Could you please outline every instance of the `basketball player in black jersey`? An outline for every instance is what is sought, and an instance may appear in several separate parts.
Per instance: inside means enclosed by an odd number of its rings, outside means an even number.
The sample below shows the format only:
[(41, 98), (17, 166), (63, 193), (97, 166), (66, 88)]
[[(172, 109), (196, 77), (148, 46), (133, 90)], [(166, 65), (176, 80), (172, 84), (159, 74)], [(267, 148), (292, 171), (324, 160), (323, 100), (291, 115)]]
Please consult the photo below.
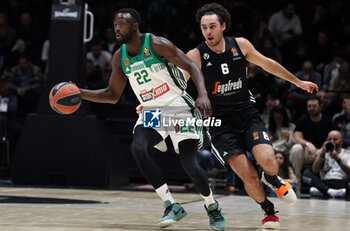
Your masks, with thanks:
[(222, 120), (222, 127), (210, 127), (213, 143), (220, 155), (220, 159), (225, 161), (238, 175), (243, 180), (245, 189), (249, 195), (260, 204), (266, 215), (262, 222), (265, 228), (279, 229), (279, 219), (275, 214), (274, 205), (266, 197), (256, 170), (245, 154), (246, 150), (251, 152), (264, 171), (262, 175), (262, 181), (276, 192), (282, 201), (292, 204), (296, 202), (297, 198), (290, 184), (277, 176), (278, 166), (273, 149), (264, 124), (261, 120), (258, 112), (254, 107), (255, 100), (249, 91), (247, 85), (246, 71), (248, 62), (254, 63), (270, 73), (294, 84), (298, 87), (310, 93), (318, 89), (317, 85), (308, 81), (301, 81), (275, 61), (260, 54), (246, 38), (225, 37), (223, 33), (229, 29), (231, 22), (230, 12), (219, 4), (211, 3), (203, 6), (196, 12), (196, 19), (199, 24), (205, 41), (186, 54), (198, 64), (202, 71), (205, 79), (206, 88), (212, 105), (214, 117)]

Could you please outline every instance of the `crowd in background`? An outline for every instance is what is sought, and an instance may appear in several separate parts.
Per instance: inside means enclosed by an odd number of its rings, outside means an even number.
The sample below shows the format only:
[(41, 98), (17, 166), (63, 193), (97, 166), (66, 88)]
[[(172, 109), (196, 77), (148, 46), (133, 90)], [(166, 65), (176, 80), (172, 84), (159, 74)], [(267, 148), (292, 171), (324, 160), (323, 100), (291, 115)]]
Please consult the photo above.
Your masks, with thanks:
[[(254, 0), (223, 0), (218, 2), (228, 9), (232, 17), (232, 26), (226, 35), (238, 37), (242, 36), (250, 40), (258, 51), (280, 63), (300, 79), (312, 81), (317, 84), (320, 90), (317, 94), (318, 98), (310, 98), (310, 95), (285, 81), (275, 77), (253, 64), (249, 64), (247, 73), (249, 88), (257, 102), (256, 106), (261, 113), (261, 117), (267, 126), (274, 147), (279, 154), (278, 159), (292, 162), (280, 173), (288, 178), (291, 166), (295, 173), (292, 183), (301, 185), (302, 171), (307, 164), (312, 165), (317, 156), (316, 152), (322, 148), (331, 130), (340, 130), (341, 146), (346, 149), (350, 147), (350, 17), (350, 2), (339, 0), (328, 1), (316, 0), (305, 1), (299, 0), (291, 1), (269, 0), (262, 1)], [(0, 0), (0, 103), (1, 127), (1, 136), (10, 135), (15, 141), (18, 137), (27, 113), (34, 112), (49, 72), (49, 33), (51, 2), (44, 0)], [(203, 40), (199, 27), (195, 21), (195, 11), (208, 1), (142, 0), (96, 1), (88, 0), (89, 8), (95, 16), (94, 34), (93, 41), (86, 45), (86, 64), (87, 88), (96, 89), (107, 86), (111, 67), (110, 62), (113, 54), (119, 47), (115, 39), (112, 20), (116, 9), (127, 7), (137, 8), (142, 16), (141, 32), (149, 32), (168, 38), (185, 52), (194, 47)], [(133, 94), (127, 90), (123, 99)], [(189, 83), (189, 92), (194, 90)], [(314, 127), (307, 125), (314, 122)]]

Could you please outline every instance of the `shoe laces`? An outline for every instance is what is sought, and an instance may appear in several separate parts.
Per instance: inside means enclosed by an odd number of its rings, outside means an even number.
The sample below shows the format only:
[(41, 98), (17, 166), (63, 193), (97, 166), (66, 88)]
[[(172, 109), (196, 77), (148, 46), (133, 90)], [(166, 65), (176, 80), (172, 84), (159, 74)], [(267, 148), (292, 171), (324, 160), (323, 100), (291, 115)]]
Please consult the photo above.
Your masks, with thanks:
[(222, 219), (221, 209), (217, 209), (219, 208), (216, 209), (211, 211), (208, 211), (208, 213), (211, 219), (215, 221), (223, 220)]
[(265, 214), (265, 216), (271, 216), (269, 215), (275, 216), (275, 214), (276, 214), (280, 211), (274, 210), (270, 213), (272, 214), (268, 214), (267, 211), (263, 210)]

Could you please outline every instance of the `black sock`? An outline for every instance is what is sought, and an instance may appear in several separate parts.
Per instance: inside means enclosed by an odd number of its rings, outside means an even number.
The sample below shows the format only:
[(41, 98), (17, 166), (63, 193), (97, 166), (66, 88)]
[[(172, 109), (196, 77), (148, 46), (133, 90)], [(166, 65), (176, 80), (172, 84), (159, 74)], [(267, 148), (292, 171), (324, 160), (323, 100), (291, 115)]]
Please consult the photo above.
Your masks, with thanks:
[(265, 199), (262, 203), (257, 202), (259, 205), (260, 203), (261, 209), (265, 211), (266, 215), (274, 215), (276, 213), (274, 209), (274, 204), (266, 198)]
[(270, 176), (272, 175), (268, 175), (265, 171), (265, 179), (271, 184), (277, 188), (280, 188), (282, 184), (281, 183), (278, 179), (276, 175)]

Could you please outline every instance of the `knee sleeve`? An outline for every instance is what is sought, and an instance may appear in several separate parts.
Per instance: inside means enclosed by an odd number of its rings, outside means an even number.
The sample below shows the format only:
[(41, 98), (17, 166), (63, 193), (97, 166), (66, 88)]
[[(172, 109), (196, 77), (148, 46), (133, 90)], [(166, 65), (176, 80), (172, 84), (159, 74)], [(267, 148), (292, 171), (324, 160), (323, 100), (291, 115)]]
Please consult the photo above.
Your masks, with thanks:
[(133, 140), (130, 147), (132, 153), (135, 158), (135, 159), (139, 160), (140, 158), (144, 158), (145, 155), (147, 155), (148, 149), (148, 145), (145, 143), (141, 142), (138, 140)]

